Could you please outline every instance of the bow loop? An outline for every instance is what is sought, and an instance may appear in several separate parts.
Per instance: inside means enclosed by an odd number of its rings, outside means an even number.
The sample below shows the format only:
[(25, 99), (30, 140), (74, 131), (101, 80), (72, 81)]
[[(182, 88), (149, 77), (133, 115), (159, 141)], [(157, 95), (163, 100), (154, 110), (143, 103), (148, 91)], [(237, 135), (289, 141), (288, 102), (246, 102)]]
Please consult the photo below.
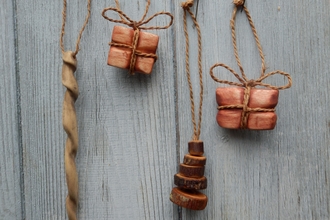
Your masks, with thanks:
[[(291, 87), (292, 85), (292, 80), (291, 75), (285, 72), (280, 70), (276, 70), (266, 74), (258, 79), (256, 81), (258, 85), (272, 89), (283, 90)], [(267, 78), (274, 75), (281, 75), (285, 77), (287, 79), (288, 83), (286, 85), (282, 86), (274, 86), (270, 84), (263, 83), (262, 81)]]
[[(245, 78), (240, 77), (233, 69), (226, 65), (222, 63), (218, 63), (214, 65), (213, 65), (210, 70), (210, 74), (213, 80), (215, 81), (223, 84), (234, 85), (247, 88), (249, 87), (252, 88), (258, 86), (260, 86), (272, 89), (279, 90), (290, 88), (292, 84), (292, 80), (291, 75), (287, 73), (280, 70), (277, 70), (269, 73), (262, 76), (256, 80), (253, 79), (249, 80)], [(240, 82), (240, 83), (224, 80), (222, 80), (216, 77), (213, 72), (213, 69), (220, 66), (230, 71)], [(284, 76), (287, 80), (288, 82), (286, 85), (282, 86), (274, 86), (270, 84), (263, 83), (262, 81), (271, 76), (273, 75), (280, 75)]]
[[(212, 66), (210, 70), (210, 74), (213, 80), (219, 83), (231, 85), (235, 85), (237, 86), (244, 87), (246, 83), (246, 81), (242, 78), (231, 68), (225, 64), (221, 63), (216, 63), (216, 64)], [(231, 82), (233, 81), (222, 80), (218, 78), (214, 75), (213, 70), (214, 69), (220, 66), (230, 71), (240, 82), (241, 83)]]
[[(147, 19), (145, 21), (144, 18), (140, 21), (135, 21), (133, 20), (129, 17), (121, 10), (117, 8), (111, 7), (107, 7), (109, 8), (105, 8), (102, 12), (102, 15), (105, 19), (115, 23), (125, 24), (126, 25), (133, 28), (134, 30), (139, 29), (149, 30), (154, 29), (166, 29), (170, 27), (173, 23), (174, 18), (173, 15), (168, 12), (160, 12), (156, 13)], [(165, 15), (170, 17), (171, 19), (168, 25), (164, 26), (152, 26), (150, 27), (142, 26), (150, 22), (151, 20), (160, 15)], [(107, 16), (106, 13), (108, 11), (113, 11), (118, 13), (121, 18), (121, 20), (114, 19)]]
[[(172, 25), (173, 23), (174, 18), (172, 14), (168, 12), (161, 11), (161, 12), (156, 13), (144, 21), (140, 23), (140, 29), (146, 30), (157, 29), (166, 29)], [(163, 26), (153, 26), (149, 27), (141, 26), (148, 23), (155, 18), (159, 16), (161, 16), (162, 15), (168, 16), (170, 17), (170, 21), (167, 25)]]
[[(133, 22), (133, 20), (128, 17), (123, 11), (117, 8), (109, 7), (107, 8), (106, 8), (102, 11), (102, 15), (105, 19), (115, 23), (119, 23), (124, 24), (128, 26), (131, 26)], [(113, 11), (118, 13), (118, 14), (121, 18), (121, 20), (113, 19), (114, 18), (109, 18), (106, 14), (107, 11)]]

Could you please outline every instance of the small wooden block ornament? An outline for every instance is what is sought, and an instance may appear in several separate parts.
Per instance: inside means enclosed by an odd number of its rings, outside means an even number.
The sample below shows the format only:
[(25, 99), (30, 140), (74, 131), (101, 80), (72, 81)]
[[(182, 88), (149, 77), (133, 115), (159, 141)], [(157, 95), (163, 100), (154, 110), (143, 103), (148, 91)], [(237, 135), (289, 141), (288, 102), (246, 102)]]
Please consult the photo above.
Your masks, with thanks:
[[(112, 34), (112, 38), (110, 50), (108, 56), (108, 65), (125, 69), (130, 69), (130, 64), (133, 51), (132, 46), (133, 45), (134, 31), (133, 29), (119, 26), (114, 26)], [(151, 74), (154, 64), (156, 59), (152, 57), (141, 56), (142, 52), (143, 53), (156, 56), (156, 51), (158, 46), (159, 38), (157, 35), (141, 31), (140, 32), (135, 54), (136, 56), (136, 60), (134, 70), (136, 72), (144, 74)]]
[[(276, 124), (277, 118), (274, 108), (276, 107), (278, 101), (279, 91), (274, 89), (261, 89), (251, 88), (248, 103), (246, 107), (249, 112), (247, 118), (246, 129), (257, 130), (269, 130), (274, 129)], [(237, 129), (241, 128), (241, 123), (244, 106), (243, 104), (244, 98), (245, 88), (239, 87), (221, 87), (216, 89), (216, 99), (219, 107), (224, 107), (224, 109), (220, 109), (217, 115), (217, 121), (220, 126), (224, 128), (233, 129)], [(233, 106), (241, 106), (236, 108)]]

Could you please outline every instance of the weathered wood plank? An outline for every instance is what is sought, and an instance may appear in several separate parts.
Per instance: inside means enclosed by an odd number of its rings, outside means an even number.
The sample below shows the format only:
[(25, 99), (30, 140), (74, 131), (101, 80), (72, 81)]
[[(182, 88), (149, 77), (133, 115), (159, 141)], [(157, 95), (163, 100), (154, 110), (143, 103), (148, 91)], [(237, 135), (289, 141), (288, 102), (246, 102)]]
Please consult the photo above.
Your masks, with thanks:
[[(278, 124), (274, 131), (253, 132), (249, 131), (229, 131), (218, 127), (215, 119), (217, 111), (214, 91), (218, 85), (208, 76), (209, 68), (216, 62), (224, 62), (237, 70), (232, 50), (229, 25), (232, 7), (231, 2), (209, 1), (199, 1), (198, 18), (203, 32), (204, 72), (206, 89), (202, 136), (207, 160), (205, 175), (208, 179), (208, 189), (204, 191), (209, 197), (209, 204), (205, 211), (194, 212), (183, 210), (183, 219), (328, 219), (330, 210), (329, 172), (329, 79), (326, 75), (330, 67), (328, 45), (330, 41), (330, 5), (327, 0), (313, 1), (291, 1), (263, 2), (252, 0), (247, 5), (255, 22), (270, 70), (280, 69), (291, 73), (294, 81), (293, 89), (280, 92), (279, 103), (277, 108)], [(165, 10), (174, 12), (176, 19), (174, 28), (164, 31), (150, 31), (161, 35), (158, 51), (159, 59), (151, 76), (128, 76), (127, 71), (107, 66), (106, 62), (113, 25), (100, 16), (101, 9), (115, 3), (103, 0), (93, 2), (91, 20), (84, 34), (78, 60), (77, 76), (81, 93), (76, 105), (80, 132), (80, 147), (77, 160), (80, 183), (80, 196), (79, 219), (178, 219), (177, 208), (168, 199), (178, 164), (176, 146), (180, 146), (180, 162), (187, 151), (187, 144), (192, 134), (189, 97), (184, 65), (184, 38), (182, 30), (182, 10), (177, 2), (152, 1), (150, 12)], [(66, 190), (63, 161), (64, 141), (65, 137), (61, 123), (61, 109), (64, 90), (60, 82), (61, 59), (58, 40), (60, 27), (62, 6), (60, 2), (20, 1), (17, 8), (18, 30), (19, 68), (21, 88), (24, 176), (26, 219), (66, 219), (64, 201)], [(1, 170), (1, 184), (0, 210), (6, 218), (21, 219), (20, 213), (19, 168), (16, 108), (15, 74), (6, 74), (14, 69), (14, 45), (1, 43), (4, 58), (0, 62), (6, 64), (11, 60), (11, 65), (1, 65), (1, 85), (2, 115), (1, 124), (11, 129), (10, 135), (2, 134), (5, 155), (0, 162), (1, 168), (7, 166), (5, 171)], [(237, 22), (238, 43), (243, 65), (249, 78), (257, 77), (260, 69), (260, 62), (251, 32), (244, 14), (238, 13)], [(85, 14), (85, 2), (75, 0), (69, 2), (67, 30), (65, 44), (72, 49)], [(1, 34), (1, 42), (13, 39), (12, 14), (11, 2), (6, 1), (8, 6), (0, 9), (2, 21), (0, 25), (1, 30), (9, 30), (9, 35)], [(122, 10), (138, 20), (144, 11), (145, 2), (122, 0)], [(197, 73), (197, 50), (191, 49), (192, 75)], [(196, 34), (190, 21), (191, 44), (196, 43)], [(276, 77), (266, 81), (283, 85), (284, 78)], [(236, 80), (220, 69), (216, 72), (225, 79)], [(198, 88), (198, 78), (193, 76), (194, 88)], [(7, 192), (7, 185), (13, 188)]]
[(0, 113), (0, 184), (0, 219), (22, 219), (20, 180), (20, 159), (21, 161), (19, 150), (20, 144), (18, 123), (16, 76), (15, 60), (14, 15), (13, 1), (9, 0), (6, 0), (1, 2), (0, 13), (0, 66), (0, 98), (1, 102)]
[[(206, 172), (208, 179), (208, 189), (204, 191), (209, 197), (209, 204), (205, 211), (191, 211), (183, 210), (183, 219), (191, 220), (212, 219), (326, 219), (330, 218), (329, 187), (329, 115), (329, 77), (327, 76), (329, 69), (330, 16), (328, 12), (330, 8), (329, 1), (295, 1), (247, 1), (247, 5), (255, 22), (266, 57), (266, 61), (270, 71), (280, 69), (291, 73), (294, 80), (292, 89), (280, 92), (279, 104), (277, 108), (278, 124), (274, 131), (259, 132), (226, 130), (218, 127), (215, 118), (217, 111), (215, 97), (215, 90), (219, 85), (213, 82), (208, 73), (210, 67), (217, 62), (224, 62), (238, 71), (233, 54), (229, 24), (233, 5), (229, 0), (226, 4), (222, 1), (199, 1), (198, 17), (203, 33), (204, 70), (206, 89), (202, 136), (205, 146), (205, 152), (207, 157)], [(182, 10), (176, 4), (175, 13), (177, 20), (175, 31), (176, 37), (178, 82), (178, 105), (181, 157), (187, 152), (186, 143), (192, 135), (190, 116), (189, 97), (184, 69), (184, 38), (182, 28)], [(238, 45), (245, 71), (249, 78), (257, 77), (260, 71), (261, 63), (245, 14), (238, 13), (237, 24)], [(236, 80), (223, 69), (216, 72), (224, 79)], [(266, 81), (280, 85), (284, 83), (283, 77), (275, 77)], [(197, 61), (197, 50), (190, 51), (196, 54), (191, 56), (192, 61)], [(190, 33), (195, 35), (190, 21)], [(198, 82), (197, 75), (194, 80), (197, 89)], [(192, 67), (197, 74), (197, 65)], [(192, 38), (190, 42), (193, 43), (196, 38)]]
[[(127, 71), (107, 66), (107, 57), (113, 24), (103, 19), (101, 12), (102, 8), (115, 4), (104, 0), (92, 2), (92, 16), (82, 40), (78, 61), (77, 77), (80, 88), (80, 95), (76, 103), (79, 127), (80, 143), (77, 160), (77, 164), (80, 181), (80, 192), (79, 219), (160, 219), (177, 218), (176, 207), (169, 202), (169, 196), (176, 167), (176, 137), (173, 50), (169, 50), (172, 46), (173, 30), (149, 31), (160, 35), (160, 41), (157, 53), (159, 57), (150, 76), (137, 75), (129, 77)], [(60, 77), (61, 56), (58, 44), (61, 19), (62, 4), (58, 2), (50, 2), (46, 4), (42, 0), (18, 1), (18, 9), (20, 72), (22, 88), (22, 111), (24, 150), (24, 169), (26, 202), (26, 219), (66, 219), (64, 204), (66, 190), (63, 161), (65, 135), (61, 123), (61, 111), (63, 92)], [(86, 1), (68, 1), (68, 12), (65, 41), (66, 47), (72, 49), (76, 39), (78, 30), (83, 22), (86, 10)], [(120, 1), (122, 9), (134, 19), (141, 18), (146, 2), (137, 1)], [(149, 15), (162, 10), (171, 11), (171, 6), (169, 2), (156, 3), (152, 1)], [(162, 24), (159, 20), (151, 24)]]

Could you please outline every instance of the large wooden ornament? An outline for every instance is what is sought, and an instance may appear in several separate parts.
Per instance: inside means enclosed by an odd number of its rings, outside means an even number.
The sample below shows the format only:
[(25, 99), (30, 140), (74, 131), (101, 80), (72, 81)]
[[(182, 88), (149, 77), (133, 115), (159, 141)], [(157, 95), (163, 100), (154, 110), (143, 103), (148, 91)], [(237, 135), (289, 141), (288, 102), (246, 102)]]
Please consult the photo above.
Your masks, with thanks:
[(110, 50), (108, 56), (108, 65), (129, 70), (132, 56), (136, 56), (136, 59), (134, 68), (134, 72), (145, 74), (151, 74), (153, 67), (157, 57), (156, 52), (158, 46), (159, 38), (157, 35), (141, 31), (139, 31), (138, 42), (134, 51), (134, 29), (118, 26), (113, 27), (112, 39), (110, 45)]
[(221, 87), (216, 89), (216, 99), (219, 106), (219, 110), (216, 118), (219, 125), (224, 128), (233, 129), (237, 129), (241, 128), (242, 124), (242, 120), (246, 117), (246, 126), (245, 128), (253, 130), (267, 130), (274, 129), (276, 124), (277, 116), (275, 112), (275, 108), (278, 101), (279, 91), (272, 89), (260, 89), (252, 88), (250, 91), (249, 100), (244, 101), (245, 95), (245, 88), (239, 87)]
[(196, 210), (201, 210), (205, 209), (208, 200), (206, 195), (202, 193), (198, 192), (198, 190), (207, 189), (207, 180), (204, 174), (206, 159), (203, 155), (204, 152), (203, 147), (203, 141), (192, 141), (188, 143), (188, 146), (190, 154), (185, 155), (183, 164), (180, 164), (180, 168), (179, 173), (174, 175), (174, 184), (178, 186), (172, 189), (170, 196), (170, 200), (174, 203), (185, 208)]
[[(241, 73), (240, 75), (227, 65), (222, 63), (217, 63), (211, 67), (210, 74), (213, 80), (220, 83), (238, 87), (217, 88), (216, 93), (216, 99), (219, 106), (218, 108), (217, 121), (220, 126), (225, 128), (234, 129), (268, 130), (274, 129), (277, 120), (277, 116), (275, 112), (275, 108), (278, 102), (279, 90), (290, 88), (292, 84), (292, 80), (290, 74), (280, 70), (276, 70), (268, 73), (265, 72), (266, 68), (265, 59), (257, 32), (248, 9), (244, 6), (245, 0), (234, 0), (233, 2), (236, 6), (233, 10), (231, 22), (230, 21), (232, 40), (236, 61)], [(255, 79), (248, 79), (245, 73), (238, 54), (235, 24), (236, 16), (239, 7), (243, 9), (249, 21), (258, 48), (261, 61), (261, 74), (259, 78)], [(213, 69), (217, 67), (222, 67), (228, 70), (239, 80), (236, 82), (219, 79), (213, 74)], [(289, 82), (283, 86), (276, 86), (263, 82), (267, 78), (274, 75), (280, 75), (285, 77)], [(260, 89), (256, 87), (262, 87), (266, 89)]]

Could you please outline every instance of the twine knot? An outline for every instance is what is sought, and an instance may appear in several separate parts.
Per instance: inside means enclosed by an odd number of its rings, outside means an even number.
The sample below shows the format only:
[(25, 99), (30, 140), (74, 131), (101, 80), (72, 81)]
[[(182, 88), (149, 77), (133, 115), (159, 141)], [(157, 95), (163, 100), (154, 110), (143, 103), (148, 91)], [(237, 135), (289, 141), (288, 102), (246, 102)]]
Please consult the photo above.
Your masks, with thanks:
[(252, 79), (244, 83), (244, 86), (247, 87), (255, 87), (257, 84), (258, 83), (254, 80)]
[(129, 26), (133, 28), (133, 30), (137, 30), (140, 24), (139, 24), (135, 21), (131, 22), (128, 26)]
[(234, 0), (233, 2), (237, 7), (242, 6), (245, 4), (245, 0)]
[(187, 9), (193, 6), (194, 2), (193, 0), (187, 0), (187, 1), (182, 3), (181, 5), (183, 9)]

